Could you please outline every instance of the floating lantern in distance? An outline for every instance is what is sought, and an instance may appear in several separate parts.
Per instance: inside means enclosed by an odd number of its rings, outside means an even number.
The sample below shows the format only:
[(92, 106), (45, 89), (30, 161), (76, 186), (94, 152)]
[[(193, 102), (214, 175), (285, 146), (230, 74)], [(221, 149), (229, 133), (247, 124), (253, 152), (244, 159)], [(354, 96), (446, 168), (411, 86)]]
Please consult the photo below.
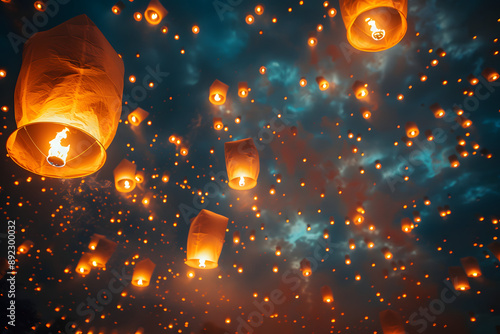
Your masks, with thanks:
[(305, 77), (303, 77), (299, 80), (299, 84), (301, 87), (305, 87), (307, 85), (307, 81)]
[(213, 120), (213, 126), (215, 130), (222, 130), (223, 126), (222, 118), (218, 117), (214, 117)]
[(361, 112), (364, 119), (370, 119), (371, 117), (371, 112), (367, 109), (369, 108), (364, 107), (360, 109)]
[(255, 8), (255, 13), (258, 15), (262, 15), (264, 12), (264, 6), (263, 6), (259, 4), (259, 6), (258, 4)]
[(263, 75), (264, 74), (267, 72), (267, 68), (265, 66), (261, 66), (259, 69), (259, 73)]
[(109, 259), (115, 251), (117, 244), (114, 242), (104, 237), (99, 239), (94, 251), (90, 255), (89, 264), (94, 267), (100, 268), (104, 268)]
[(297, 136), (298, 132), (297, 128), (296, 126), (292, 126), (290, 129), (292, 136)]
[(169, 182), (170, 177), (170, 173), (167, 171), (165, 171), (162, 176), (162, 182), (166, 183)]
[(187, 243), (187, 259), (185, 263), (191, 267), (201, 269), (212, 269), (218, 267), (218, 260), (223, 246), (228, 218), (210, 211), (203, 209), (191, 222)]
[(340, 0), (340, 9), (347, 32), (347, 39), (352, 46), (359, 50), (369, 52), (375, 52), (385, 50), (394, 46), (404, 37), (407, 29), (407, 23), (406, 19), (407, 13), (407, 0), (398, 1), (386, 0)]
[(414, 138), (418, 136), (419, 135), (419, 131), (418, 127), (416, 123), (412, 121), (406, 122), (405, 129), (407, 137), (412, 138)]
[(468, 82), (472, 85), (475, 85), (480, 81), (472, 74), (468, 75), (467, 78)]
[(105, 236), (100, 234), (95, 233), (91, 236), (90, 241), (88, 247), (91, 250), (95, 250), (96, 247), (98, 243), (101, 238), (105, 238)]
[(311, 275), (312, 273), (310, 261), (306, 259), (303, 259), (300, 263), (300, 269), (302, 272), (303, 276), (307, 277)]
[(489, 82), (491, 82), (495, 81), (499, 78), (499, 74), (498, 73), (495, 69), (491, 68), (485, 68), (481, 73), (484, 78)]
[(384, 310), (379, 313), (379, 316), (383, 334), (406, 334), (404, 327), (404, 322), (400, 314), (394, 311), (390, 310)]
[(470, 286), (468, 281), (467, 276), (463, 268), (458, 266), (452, 266), (454, 267), (449, 267), (449, 274), (450, 280), (454, 287), (456, 291), (465, 291), (470, 289)]
[(456, 148), (457, 153), (459, 153), (461, 157), (465, 158), (466, 157), (468, 156), (468, 152), (467, 151), (464, 147), (465, 146), (457, 145)]
[(358, 99), (362, 99), (366, 97), (369, 93), (367, 88), (365, 87), (368, 86), (364, 83), (358, 80), (356, 81), (355, 81), (352, 87), (353, 90), (356, 98)]
[(421, 219), (420, 212), (416, 210), (414, 210), (412, 214), (413, 214), (413, 219), (415, 223), (417, 223), (421, 222)]
[(235, 231), (233, 234), (233, 243), (238, 244), (240, 241), (240, 233), (239, 231)]
[[(114, 138), (119, 121), (121, 110), (124, 75), (123, 63), (104, 36), (86, 15), (81, 15), (47, 31), (35, 33), (24, 46), (23, 60), (15, 91), (15, 116), (18, 128), (7, 140), (7, 153), (20, 166), (36, 174), (48, 177), (61, 178), (72, 178), (86, 176), (99, 170), (106, 160), (106, 149)], [(71, 45), (71, 48), (61, 48), (61, 45)], [(61, 59), (69, 60), (61, 63)]]
[(428, 78), (425, 74), (421, 73), (419, 74), (420, 80), (421, 82), (425, 82)]
[(250, 241), (254, 241), (255, 240), (255, 236), (256, 232), (255, 230), (251, 230), (249, 238)]
[(459, 167), (460, 163), (459, 164), (458, 157), (454, 154), (453, 154), (449, 156), (448, 159), (450, 163), (450, 165), (452, 168), (456, 168)]
[(260, 169), (260, 165), (258, 152), (253, 141), (254, 140), (250, 138), (230, 142), (226, 142), (224, 146), (225, 150), (225, 155), (226, 167), (229, 181), (228, 184), (230, 188), (240, 190), (246, 190), (254, 188), (256, 185)]
[(248, 83), (246, 82), (239, 82), (238, 85), (238, 95), (242, 98), (244, 98), (248, 96)]
[(425, 131), (425, 134), (427, 141), (432, 141), (434, 140), (434, 136), (432, 130), (429, 129)]
[(143, 183), (145, 179), (145, 175), (144, 171), (137, 171), (135, 175), (135, 179), (136, 183), (141, 184), (139, 183)]
[(337, 12), (338, 11), (334, 8), (330, 8), (328, 11), (328, 13), (329, 17), (333, 17), (332, 18), (336, 16)]
[(463, 268), (465, 272), (468, 277), (480, 277), (482, 274), (479, 264), (476, 258), (471, 256), (469, 257), (465, 257), (460, 259)]
[(323, 233), (323, 237), (324, 239), (328, 239), (329, 237), (329, 231), (328, 229), (324, 229)]
[(328, 286), (322, 286), (321, 291), (322, 299), (324, 303), (330, 303), (334, 301), (333, 294), (333, 293), (330, 287)]
[(456, 120), (463, 128), (467, 128), (471, 126), (472, 125), (472, 121), (463, 116), (457, 116)]
[(387, 259), (388, 260), (393, 258), (393, 255), (392, 254), (387, 247), (382, 248), (381, 250), (384, 255), (385, 259)]
[(229, 86), (216, 79), (212, 84), (210, 87), (210, 92), (209, 99), (212, 104), (216, 105), (220, 105), (225, 104), (228, 87)]
[(349, 239), (349, 249), (354, 250), (356, 247), (354, 239), (350, 238), (352, 239)]
[(127, 116), (128, 120), (132, 125), (137, 126), (144, 120), (148, 117), (149, 113), (143, 109), (139, 107), (138, 107)]
[(429, 107), (433, 113), (435, 118), (440, 118), (444, 117), (445, 113), (444, 109), (437, 103), (434, 103)]
[(496, 257), (499, 262), (500, 260), (500, 242), (496, 241), (494, 241), (487, 246), (491, 253)]
[(4, 69), (0, 69), (0, 78), (5, 78), (7, 73), (6, 72)]
[(89, 274), (91, 270), (90, 261), (90, 253), (83, 253), (76, 267), (76, 271), (78, 274), (85, 275)]
[(134, 17), (135, 20), (139, 22), (140, 21), (142, 21), (142, 14), (139, 12), (135, 12), (133, 17)]
[(119, 15), (124, 8), (125, 8), (125, 4), (120, 0), (112, 7), (112, 12), (117, 15)]
[(276, 192), (275, 186), (273, 185), (271, 185), (270, 188), (269, 193), (272, 195), (274, 195)]
[(381, 169), (382, 166), (380, 160), (376, 160), (375, 163), (375, 168), (377, 169)]
[(115, 188), (120, 192), (129, 192), (135, 189), (136, 183), (135, 174), (136, 176), (136, 165), (124, 158), (113, 171), (115, 183)]
[(320, 90), (323, 91), (328, 89), (329, 87), (329, 82), (323, 77), (322, 76), (318, 76), (316, 79), (317, 82)]
[(31, 248), (32, 248), (34, 244), (33, 242), (29, 240), (25, 240), (18, 248), (18, 252), (21, 254), (27, 254)]
[(149, 258), (142, 260), (135, 265), (131, 284), (138, 287), (145, 287), (149, 286), (152, 274), (156, 266)]
[(276, 256), (280, 256), (281, 254), (281, 248), (280, 246), (276, 246), (275, 250), (275, 254)]
[(151, 0), (146, 10), (144, 15), (146, 19), (147, 22), (153, 25), (158, 25), (168, 13), (167, 11), (160, 2), (159, 0)]
[(349, 255), (347, 253), (345, 256), (345, 263), (346, 265), (350, 265), (351, 264), (351, 260)]
[(436, 54), (440, 57), (444, 57), (446, 56), (446, 52), (441, 48), (439, 48), (436, 50)]
[(401, 220), (401, 227), (402, 231), (406, 233), (410, 233), (412, 230), (414, 226), (410, 218), (406, 217)]
[(147, 192), (144, 196), (142, 200), (142, 204), (146, 207), (148, 207), (151, 202), (152, 197), (153, 199), (153, 194), (151, 192)]
[(181, 147), (179, 153), (180, 151), (181, 156), (187, 156), (187, 155), (189, 151), (187, 147)]
[(46, 9), (46, 4), (42, 1), (35, 1), (34, 4), (34, 6), (37, 11), (44, 12)]
[(192, 27), (192, 30), (193, 34), (197, 35), (198, 34), (200, 30), (199, 26), (195, 25)]
[(313, 46), (317, 45), (317, 39), (314, 35), (310, 35), (308, 39), (308, 45), (312, 47)]
[(251, 14), (247, 15), (245, 19), (246, 23), (250, 25), (253, 24), (255, 19), (254, 19), (253, 15), (249, 15)]

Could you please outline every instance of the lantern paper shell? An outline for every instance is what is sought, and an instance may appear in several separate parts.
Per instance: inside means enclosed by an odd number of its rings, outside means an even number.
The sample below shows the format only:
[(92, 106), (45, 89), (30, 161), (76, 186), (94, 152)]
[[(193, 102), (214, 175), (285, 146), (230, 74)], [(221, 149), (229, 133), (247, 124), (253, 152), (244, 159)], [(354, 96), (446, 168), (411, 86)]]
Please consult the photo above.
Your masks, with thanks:
[(500, 260), (500, 242), (496, 241), (494, 241), (487, 246), (491, 253), (496, 257), (499, 262)]
[(168, 13), (167, 11), (160, 2), (159, 0), (151, 0), (146, 10), (144, 15), (147, 22), (153, 25), (158, 25)]
[(149, 286), (152, 274), (156, 266), (150, 259), (144, 259), (136, 264), (135, 266), (131, 283), (135, 286), (140, 287), (144, 287)]
[(416, 123), (412, 121), (410, 121), (406, 123), (405, 128), (406, 134), (408, 138), (414, 138), (418, 136), (419, 135), (419, 131), (418, 127)]
[(356, 98), (358, 99), (362, 99), (366, 97), (368, 94), (369, 93), (367, 88), (365, 87), (365, 83), (364, 83), (360, 81), (355, 81), (355, 82), (352, 87), (353, 90)]
[(311, 275), (312, 274), (311, 265), (310, 261), (306, 259), (303, 259), (300, 263), (300, 269), (302, 272), (303, 276), (305, 276), (306, 277)]
[(125, 5), (121, 0), (116, 3), (115, 4), (112, 8), (112, 12), (118, 16), (125, 7)]
[(330, 303), (334, 301), (333, 293), (330, 287), (328, 286), (323, 286), (321, 289), (321, 293), (323, 302), (328, 303)]
[(324, 77), (320, 76), (319, 75), (316, 79), (318, 86), (321, 91), (327, 90), (329, 87), (329, 83)]
[(222, 118), (218, 117), (214, 117), (213, 120), (213, 126), (215, 130), (220, 130), (224, 127), (223, 126)]
[(468, 277), (480, 277), (482, 274), (479, 264), (476, 258), (471, 256), (469, 257), (465, 257), (460, 259), (463, 268), (465, 272)]
[(106, 238), (100, 238), (94, 251), (90, 255), (89, 264), (95, 267), (100, 268), (104, 268), (109, 259), (115, 251), (117, 244), (114, 242)]
[(225, 143), (225, 155), (226, 167), (229, 181), (228, 184), (230, 188), (240, 190), (246, 190), (254, 188), (257, 184), (257, 181), (260, 169), (259, 155), (257, 149), (254, 144), (253, 139), (248, 138), (240, 140)]
[[(50, 30), (33, 35), (24, 45), (23, 60), (15, 91), (15, 116), (18, 129), (7, 139), (7, 150), (10, 157), (20, 166), (36, 174), (57, 178), (72, 178), (85, 176), (93, 173), (100, 169), (106, 160), (106, 149), (114, 138), (120, 118), (123, 88), (124, 68), (123, 62), (100, 31), (86, 15), (80, 15)], [(63, 154), (67, 152), (67, 159), (62, 159)], [(57, 144), (64, 147), (58, 149)]]
[(91, 236), (90, 241), (88, 247), (91, 250), (95, 250), (96, 247), (98, 243), (101, 238), (105, 238), (105, 236), (100, 234), (95, 233)]
[(149, 113), (143, 109), (139, 107), (138, 107), (127, 116), (128, 120), (132, 125), (137, 126), (148, 117)]
[(91, 270), (90, 261), (91, 258), (90, 253), (83, 253), (78, 263), (76, 268), (76, 272), (82, 275), (86, 275), (90, 273)]
[(210, 87), (210, 92), (209, 99), (212, 104), (217, 105), (222, 105), (225, 103), (228, 89), (228, 85), (227, 85), (220, 81), (216, 79)]
[(403, 319), (400, 314), (394, 311), (390, 310), (385, 310), (380, 312), (379, 316), (383, 334), (405, 334), (404, 325)]
[(136, 183), (136, 178), (135, 180), (136, 172), (136, 165), (124, 158), (117, 167), (113, 171), (115, 183), (115, 188), (120, 192), (129, 192), (135, 189)]
[(492, 82), (495, 81), (499, 78), (499, 74), (495, 69), (491, 68), (486, 68), (482, 71), (482, 75), (488, 82)]
[(29, 252), (29, 251), (33, 246), (34, 245), (32, 241), (30, 240), (25, 240), (18, 248), (18, 252), (21, 254), (25, 254)]
[(468, 281), (467, 276), (463, 268), (458, 266), (452, 266), (454, 267), (449, 267), (449, 274), (450, 280), (454, 287), (456, 291), (462, 291), (469, 290), (470, 286)]
[(218, 260), (223, 246), (228, 218), (210, 211), (203, 209), (191, 222), (187, 243), (187, 259), (185, 263), (191, 267), (201, 269), (212, 269), (218, 267)]
[(388, 49), (396, 45), (405, 35), (407, 28), (407, 0), (396, 1), (390, 0), (340, 0), (340, 9), (347, 32), (347, 39), (352, 46), (359, 50), (369, 52), (375, 52)]
[(437, 103), (434, 103), (429, 107), (433, 113), (435, 117), (436, 118), (440, 118), (444, 117), (445, 113), (444, 109)]
[(246, 82), (239, 82), (238, 85), (238, 95), (242, 98), (244, 98), (248, 96), (248, 83)]

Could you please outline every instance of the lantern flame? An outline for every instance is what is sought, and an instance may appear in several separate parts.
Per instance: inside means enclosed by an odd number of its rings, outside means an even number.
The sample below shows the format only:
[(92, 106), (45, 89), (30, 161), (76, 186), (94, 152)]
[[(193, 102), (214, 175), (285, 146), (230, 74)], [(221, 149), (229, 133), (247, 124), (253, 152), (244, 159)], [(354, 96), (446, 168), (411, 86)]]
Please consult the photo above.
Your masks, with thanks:
[(214, 95), (214, 100), (218, 102), (222, 100), (221, 96), (217, 93), (217, 94)]
[(245, 186), (245, 180), (243, 176), (240, 176), (239, 185), (241, 187)]
[(62, 146), (61, 143), (62, 140), (67, 138), (67, 132), (69, 132), (69, 128), (64, 128), (63, 130), (57, 133), (55, 138), (49, 142), (50, 147), (47, 158), (47, 162), (51, 165), (55, 167), (64, 167), (66, 163), (66, 159), (71, 145), (66, 146)]
[(372, 33), (372, 38), (377, 41), (382, 40), (385, 36), (385, 30), (376, 28), (376, 21), (370, 18), (368, 18), (364, 21), (370, 26), (370, 30)]
[(124, 183), (124, 187), (125, 189), (129, 189), (131, 186), (129, 181), (127, 180), (125, 180)]
[(143, 285), (143, 280), (141, 279), (139, 279), (137, 283), (140, 287), (141, 286)]
[(79, 271), (82, 273), (84, 273), (84, 268), (82, 267), (80, 267)]
[(95, 268), (97, 266), (97, 262), (95, 261), (93, 261), (92, 264)]
[(205, 260), (206, 259), (199, 259), (199, 266), (200, 268), (204, 268), (206, 267)]

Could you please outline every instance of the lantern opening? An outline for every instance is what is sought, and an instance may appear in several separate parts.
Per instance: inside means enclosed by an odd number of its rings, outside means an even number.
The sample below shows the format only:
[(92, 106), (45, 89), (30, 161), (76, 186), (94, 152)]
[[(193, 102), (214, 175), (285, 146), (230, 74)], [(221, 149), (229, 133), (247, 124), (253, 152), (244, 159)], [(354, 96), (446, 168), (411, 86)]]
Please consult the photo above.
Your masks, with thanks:
[(66, 126), (62, 131), (57, 133), (55, 138), (49, 142), (50, 147), (47, 158), (47, 162), (51, 164), (52, 166), (57, 167), (63, 167), (66, 163), (66, 159), (71, 145), (66, 146), (62, 146), (60, 142), (64, 139), (67, 139), (67, 134), (69, 130)]
[(377, 28), (375, 20), (371, 19), (372, 18), (368, 18), (364, 21), (370, 26), (370, 30), (372, 33), (372, 38), (377, 41), (382, 40), (385, 36), (385, 30)]

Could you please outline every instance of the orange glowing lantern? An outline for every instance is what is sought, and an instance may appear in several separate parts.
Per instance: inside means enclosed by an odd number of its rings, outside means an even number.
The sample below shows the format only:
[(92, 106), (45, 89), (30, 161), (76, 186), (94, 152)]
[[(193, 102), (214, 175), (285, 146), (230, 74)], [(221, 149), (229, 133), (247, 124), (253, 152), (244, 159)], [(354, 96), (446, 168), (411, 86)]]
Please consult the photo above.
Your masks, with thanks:
[(18, 252), (21, 254), (27, 254), (33, 246), (34, 244), (33, 242), (29, 240), (25, 240), (18, 248)]
[(407, 0), (396, 1), (388, 0), (340, 0), (340, 9), (347, 32), (347, 38), (350, 44), (355, 48), (362, 51), (371, 52), (375, 52), (388, 49), (396, 45), (405, 35), (407, 28)]
[(495, 69), (491, 68), (485, 68), (481, 73), (484, 78), (489, 82), (491, 82), (495, 81), (499, 78), (499, 74)]
[(463, 268), (465, 272), (468, 277), (480, 277), (482, 274), (479, 264), (476, 258), (471, 256), (467, 257), (465, 257), (460, 259)]
[(89, 274), (91, 270), (90, 261), (91, 256), (90, 253), (83, 253), (76, 267), (76, 272), (82, 275), (87, 275)]
[(125, 4), (120, 0), (112, 7), (112, 12), (117, 15), (119, 15), (124, 8), (125, 8)]
[(192, 30), (193, 34), (197, 35), (200, 31), (200, 30), (199, 26), (195, 25), (192, 27)]
[(15, 91), (15, 115), (18, 128), (7, 140), (7, 150), (10, 157), (20, 166), (34, 173), (48, 177), (61, 178), (72, 178), (85, 176), (93, 173), (100, 169), (106, 160), (106, 149), (114, 138), (120, 118), (124, 76), (123, 62), (102, 34), (86, 15), (81, 15), (49, 30), (34, 34), (24, 46), (23, 60)]
[(203, 269), (215, 269), (218, 265), (218, 260), (224, 243), (226, 227), (228, 222), (228, 218), (210, 211), (203, 209), (191, 222), (187, 243), (187, 256), (186, 265), (194, 268)]
[(491, 253), (496, 257), (499, 262), (500, 260), (500, 242), (496, 241), (494, 241), (487, 246)]
[(44, 12), (46, 9), (47, 8), (45, 3), (42, 1), (35, 1), (34, 4), (34, 6), (37, 11)]
[(349, 248), (352, 250), (354, 250), (356, 247), (354, 239), (350, 238), (352, 239), (349, 239)]
[(327, 90), (329, 87), (329, 83), (324, 77), (320, 76), (319, 75), (316, 79), (317, 82), (320, 90), (323, 91)]
[(450, 163), (450, 165), (452, 168), (456, 168), (459, 167), (460, 163), (459, 164), (458, 157), (454, 154), (453, 154), (449, 156), (448, 159)]
[(468, 82), (472, 85), (475, 85), (480, 81), (472, 74), (468, 75), (467, 78)]
[(329, 231), (328, 229), (324, 229), (323, 233), (323, 237), (324, 239), (328, 239), (329, 237)]
[(305, 77), (303, 77), (299, 80), (299, 84), (301, 87), (305, 87), (307, 85), (307, 81)]
[(255, 236), (256, 232), (255, 230), (251, 230), (249, 238), (250, 241), (254, 241), (255, 240)]
[(334, 301), (333, 293), (330, 287), (325, 285), (326, 286), (322, 286), (321, 291), (322, 299), (324, 303), (330, 303)]
[(410, 121), (406, 123), (405, 128), (406, 134), (408, 138), (414, 138), (418, 136), (419, 135), (419, 131), (418, 127), (416, 123), (412, 121)]
[(276, 246), (275, 250), (275, 254), (276, 256), (280, 256), (281, 254), (281, 246)]
[(239, 82), (238, 85), (238, 95), (242, 98), (244, 98), (248, 96), (248, 83), (246, 82)]
[(336, 16), (337, 12), (338, 11), (334, 8), (330, 8), (328, 11), (328, 13), (329, 17), (333, 17), (332, 18)]
[(260, 169), (259, 155), (252, 138), (250, 138), (225, 143), (225, 155), (226, 167), (229, 181), (228, 184), (230, 188), (240, 190), (246, 190), (254, 188), (257, 184), (257, 181)]
[(209, 99), (212, 104), (217, 105), (223, 105), (225, 102), (228, 89), (228, 85), (227, 85), (216, 79), (210, 87), (210, 92)]
[(250, 15), (247, 15), (245, 19), (246, 23), (250, 25), (254, 23), (255, 19), (254, 20), (254, 16), (249, 14)]
[(160, 2), (159, 0), (151, 0), (146, 10), (144, 15), (147, 22), (153, 25), (158, 25), (168, 13), (167, 11)]
[(394, 311), (390, 310), (384, 310), (379, 313), (379, 316), (383, 334), (405, 334), (404, 326), (404, 322), (400, 314)]
[(428, 78), (425, 74), (421, 73), (419, 73), (420, 81), (425, 82)]
[(308, 40), (308, 44), (309, 46), (313, 46), (317, 45), (317, 41), (318, 42), (316, 37), (314, 36), (310, 36)]
[(437, 103), (434, 103), (429, 107), (433, 113), (435, 118), (440, 118), (444, 117), (445, 113), (444, 109)]
[(441, 48), (439, 48), (436, 50), (436, 54), (440, 57), (444, 57), (446, 56), (446, 52)]
[(235, 231), (233, 234), (233, 241), (236, 245), (237, 244), (240, 242), (240, 233), (239, 231)]
[(468, 281), (467, 276), (463, 268), (458, 266), (452, 266), (454, 267), (449, 267), (449, 272), (450, 280), (454, 287), (456, 291), (465, 291), (470, 289), (470, 286)]
[(109, 259), (112, 255), (117, 247), (116, 243), (104, 237), (99, 239), (94, 251), (90, 253), (89, 264), (94, 267), (100, 268), (104, 268)]
[(381, 249), (381, 250), (384, 255), (385, 259), (387, 259), (388, 260), (393, 258), (393, 254), (390, 252), (388, 248), (385, 247)]
[(302, 271), (302, 275), (306, 277), (310, 276), (312, 274), (311, 265), (310, 261), (306, 259), (303, 259), (300, 263), (300, 270)]
[(120, 192), (129, 192), (135, 189), (136, 183), (135, 174), (136, 176), (136, 165), (124, 158), (117, 167), (113, 171), (115, 183), (115, 188)]
[(457, 123), (459, 123), (463, 128), (467, 128), (471, 126), (472, 125), (472, 121), (463, 116), (457, 116), (456, 119)]
[(425, 131), (425, 134), (427, 141), (432, 141), (434, 140), (434, 136), (432, 130), (429, 129)]
[(145, 175), (144, 171), (137, 171), (135, 175), (135, 180), (137, 184), (143, 183), (145, 179)]
[(144, 259), (136, 264), (134, 270), (131, 284), (138, 287), (145, 287), (149, 286), (152, 274), (156, 266), (150, 259)]
[(357, 80), (358, 81), (355, 81), (352, 87), (353, 90), (356, 98), (358, 99), (362, 99), (366, 97), (369, 93), (367, 88), (367, 84)]
[(213, 120), (213, 126), (215, 130), (222, 130), (223, 126), (222, 118), (218, 117), (214, 117)]
[(260, 5), (257, 5), (255, 8), (255, 13), (258, 15), (262, 15), (264, 12), (264, 6)]
[(413, 215), (413, 219), (415, 223), (417, 223), (421, 222), (421, 219), (420, 212), (416, 210), (412, 213)]
[(138, 107), (127, 116), (128, 120), (132, 125), (137, 126), (144, 120), (148, 117), (149, 113), (143, 109), (139, 107)]
[(410, 233), (414, 227), (414, 226), (410, 218), (406, 217), (402, 219), (401, 224), (401, 228), (403, 232)]
[(350, 265), (351, 264), (351, 260), (349, 255), (347, 253), (345, 256), (345, 263), (346, 265)]
[(91, 236), (90, 241), (88, 247), (91, 250), (95, 250), (96, 247), (98, 243), (101, 238), (105, 238), (105, 236), (100, 234), (95, 233)]
[(170, 176), (170, 172), (166, 171), (165, 171), (162, 176), (162, 182), (166, 183), (169, 182)]

